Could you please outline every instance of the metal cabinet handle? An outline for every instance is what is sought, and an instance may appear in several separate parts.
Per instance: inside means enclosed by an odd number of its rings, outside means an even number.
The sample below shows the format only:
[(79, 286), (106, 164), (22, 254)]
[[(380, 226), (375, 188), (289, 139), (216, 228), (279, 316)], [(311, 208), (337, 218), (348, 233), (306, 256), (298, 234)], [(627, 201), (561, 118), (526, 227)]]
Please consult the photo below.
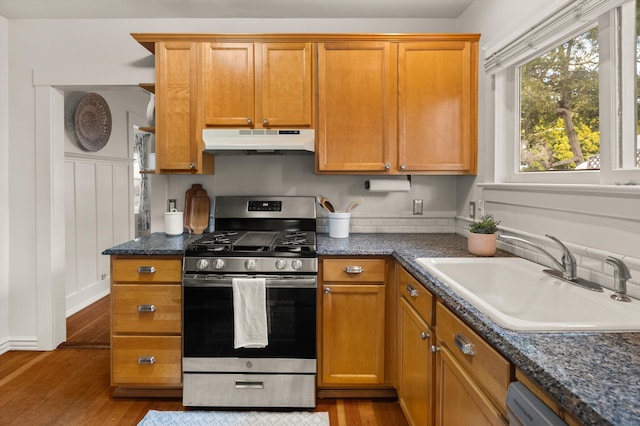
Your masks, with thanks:
[(417, 289), (411, 285), (408, 285), (407, 287), (407, 291), (411, 297), (418, 297), (419, 293)]
[(456, 334), (455, 337), (455, 343), (456, 345), (460, 350), (463, 354), (473, 356), (475, 355), (472, 343), (470, 343), (466, 337), (460, 334)]
[(430, 333), (425, 332), (421, 332), (420, 335), (421, 340), (425, 340), (431, 336)]
[(138, 357), (138, 364), (141, 365), (151, 365), (156, 363), (156, 360), (154, 356), (142, 356)]
[(361, 266), (348, 266), (345, 268), (345, 272), (349, 274), (360, 274), (364, 272), (364, 268)]
[(251, 126), (253, 123), (252, 119), (251, 118), (247, 118), (247, 124)]
[(438, 346), (432, 345), (430, 348), (430, 352), (432, 353), (436, 353), (441, 351), (441, 348)]
[(138, 306), (137, 311), (140, 312), (154, 312), (158, 309), (152, 304), (142, 304)]
[(153, 274), (156, 272), (156, 268), (153, 266), (140, 266), (137, 271), (138, 271), (139, 274)]
[(384, 167), (385, 167), (386, 170), (389, 170), (391, 167), (390, 163), (385, 163)]
[(326, 294), (330, 294), (331, 291), (329, 287), (327, 287), (324, 289), (324, 293)]
[(405, 170), (406, 168), (406, 164), (403, 164), (400, 166), (401, 170)]
[(263, 119), (263, 124), (264, 126), (268, 126), (269, 124), (269, 120), (266, 118)]
[(260, 381), (236, 381), (235, 384), (235, 388), (238, 389), (264, 389), (264, 383)]
[(189, 166), (189, 168), (193, 170), (194, 169), (196, 169), (196, 164), (194, 163), (190, 163)]

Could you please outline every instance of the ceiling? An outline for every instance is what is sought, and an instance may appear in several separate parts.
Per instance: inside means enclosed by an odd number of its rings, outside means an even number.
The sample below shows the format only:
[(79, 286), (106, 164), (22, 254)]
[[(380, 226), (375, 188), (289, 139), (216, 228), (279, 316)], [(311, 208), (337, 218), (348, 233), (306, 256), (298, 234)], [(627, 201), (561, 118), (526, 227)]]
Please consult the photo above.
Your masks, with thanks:
[(162, 18), (415, 18), (450, 19), (457, 18), (475, 0), (0, 0), (0, 16), (10, 19), (91, 19)]

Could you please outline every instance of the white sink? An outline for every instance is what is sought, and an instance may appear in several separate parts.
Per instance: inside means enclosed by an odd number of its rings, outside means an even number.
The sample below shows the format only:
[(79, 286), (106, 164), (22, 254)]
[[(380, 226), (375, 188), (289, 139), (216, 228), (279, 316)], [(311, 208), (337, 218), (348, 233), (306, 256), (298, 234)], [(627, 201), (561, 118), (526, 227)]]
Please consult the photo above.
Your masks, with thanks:
[(521, 258), (417, 258), (417, 262), (433, 275), (502, 327), (507, 329), (519, 331), (640, 331), (640, 301), (635, 299), (630, 302), (620, 302), (610, 299), (612, 292), (606, 289), (602, 292), (596, 292), (585, 289), (552, 277), (542, 272), (545, 267)]

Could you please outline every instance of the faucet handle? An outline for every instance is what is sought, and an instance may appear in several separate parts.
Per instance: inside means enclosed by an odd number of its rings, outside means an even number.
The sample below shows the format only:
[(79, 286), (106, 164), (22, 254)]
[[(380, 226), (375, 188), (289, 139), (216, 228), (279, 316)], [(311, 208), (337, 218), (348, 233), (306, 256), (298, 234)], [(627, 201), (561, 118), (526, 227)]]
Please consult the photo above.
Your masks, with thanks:
[(564, 243), (563, 244), (560, 240), (553, 236), (548, 234), (544, 235), (549, 238), (556, 243), (562, 248), (563, 252), (562, 259), (562, 263), (564, 267), (565, 279), (575, 279), (577, 276), (577, 263), (575, 258), (573, 254), (569, 250)]
[(618, 275), (618, 278), (625, 281), (631, 278), (630, 272), (627, 267), (622, 260), (611, 256), (609, 256), (606, 260), (607, 263), (613, 266), (614, 270), (614, 274)]

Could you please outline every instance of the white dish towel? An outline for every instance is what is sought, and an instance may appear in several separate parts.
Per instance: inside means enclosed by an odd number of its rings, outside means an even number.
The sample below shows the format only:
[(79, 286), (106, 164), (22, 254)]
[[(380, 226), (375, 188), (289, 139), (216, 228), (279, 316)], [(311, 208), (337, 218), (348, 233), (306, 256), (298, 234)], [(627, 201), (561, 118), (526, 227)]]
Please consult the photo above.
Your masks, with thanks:
[(266, 305), (266, 283), (264, 278), (232, 278), (234, 321), (234, 348), (262, 348), (268, 346), (268, 339)]

